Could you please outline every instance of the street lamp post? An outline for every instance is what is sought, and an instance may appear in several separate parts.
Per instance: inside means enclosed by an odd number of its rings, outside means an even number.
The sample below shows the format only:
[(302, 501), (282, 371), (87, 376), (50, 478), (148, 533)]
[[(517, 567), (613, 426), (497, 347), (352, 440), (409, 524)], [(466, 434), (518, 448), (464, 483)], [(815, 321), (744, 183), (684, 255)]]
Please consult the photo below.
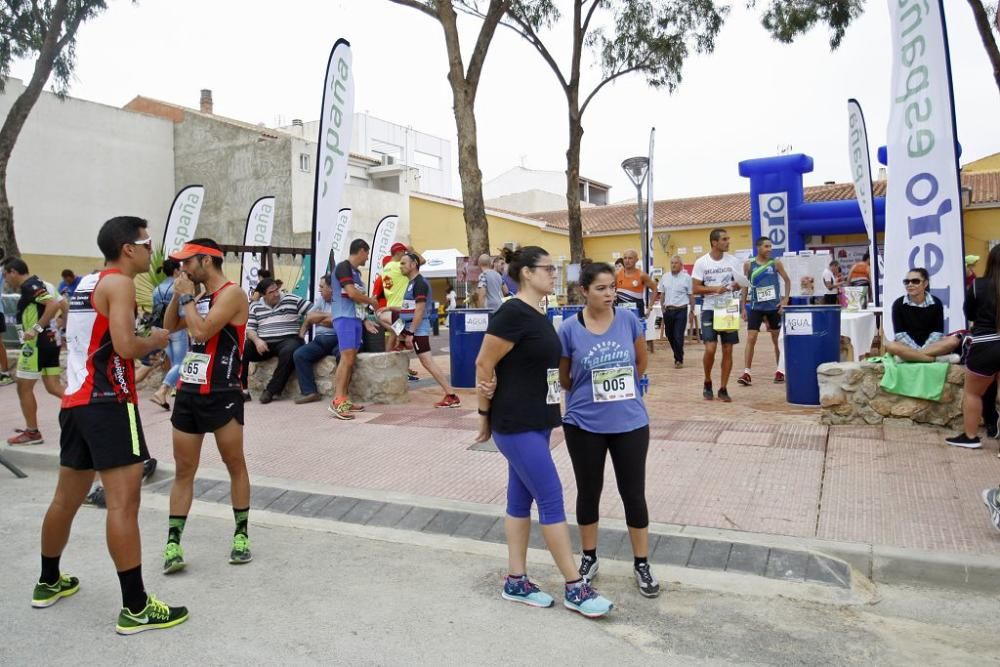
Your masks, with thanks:
[[(643, 205), (642, 188), (648, 172), (649, 160), (647, 156), (638, 156), (625, 159), (621, 165), (624, 171), (636, 188), (637, 196), (637, 205), (636, 218), (638, 223), (641, 247), (642, 265), (644, 273), (649, 274), (651, 267), (648, 266), (649, 260), (648, 256), (649, 240), (647, 236), (647, 227), (645, 215), (646, 211)], [(649, 291), (644, 288), (644, 292)]]

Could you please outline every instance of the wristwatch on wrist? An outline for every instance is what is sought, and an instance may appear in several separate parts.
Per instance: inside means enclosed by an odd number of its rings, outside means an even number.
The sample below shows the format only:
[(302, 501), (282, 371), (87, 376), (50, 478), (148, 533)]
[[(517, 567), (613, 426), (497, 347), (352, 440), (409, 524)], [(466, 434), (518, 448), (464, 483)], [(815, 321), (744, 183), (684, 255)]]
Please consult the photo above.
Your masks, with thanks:
[(185, 294), (179, 297), (179, 305), (182, 307), (186, 306), (189, 303), (193, 303), (194, 299), (193, 295)]
[(40, 334), (44, 332), (44, 329), (40, 324), (36, 323), (32, 328), (36, 333)]

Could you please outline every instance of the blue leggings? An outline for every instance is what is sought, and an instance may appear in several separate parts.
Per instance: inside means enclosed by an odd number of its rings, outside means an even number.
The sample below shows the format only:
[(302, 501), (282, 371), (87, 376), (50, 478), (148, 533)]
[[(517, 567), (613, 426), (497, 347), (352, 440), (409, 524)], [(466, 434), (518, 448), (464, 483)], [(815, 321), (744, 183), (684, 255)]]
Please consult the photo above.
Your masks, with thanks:
[(493, 432), (492, 436), (498, 448), (507, 460), (509, 465), (507, 496), (507, 515), (516, 518), (528, 518), (533, 500), (537, 505), (540, 524), (547, 525), (566, 521), (561, 483), (549, 449), (550, 430), (505, 434)]

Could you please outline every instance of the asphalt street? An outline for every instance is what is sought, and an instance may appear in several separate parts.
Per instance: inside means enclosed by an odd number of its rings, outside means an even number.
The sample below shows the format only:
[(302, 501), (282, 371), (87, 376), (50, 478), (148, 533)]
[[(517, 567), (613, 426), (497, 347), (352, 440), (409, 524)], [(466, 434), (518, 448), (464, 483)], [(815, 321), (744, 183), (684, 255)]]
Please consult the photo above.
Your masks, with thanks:
[[(169, 602), (190, 607), (190, 621), (176, 628), (120, 638), (113, 631), (120, 600), (117, 581), (104, 545), (103, 510), (81, 508), (62, 569), (82, 579), (81, 592), (45, 610), (31, 609), (29, 596), (38, 571), (38, 528), (56, 479), (50, 457), (31, 457), (27, 480), (16, 480), (0, 469), (0, 557), (6, 565), (0, 581), (0, 665), (120, 664), (343, 664), (358, 665), (471, 664), (771, 664), (999, 664), (1000, 654), (995, 638), (996, 601), (988, 597), (881, 587), (840, 599), (815, 597), (807, 586), (716, 572), (709, 579), (681, 569), (661, 572), (668, 591), (655, 601), (640, 597), (624, 563), (606, 569), (596, 583), (617, 605), (610, 618), (592, 622), (562, 608), (532, 609), (501, 600), (498, 591), (505, 561), (503, 547), (397, 531), (310, 521), (260, 512), (250, 515), (255, 561), (243, 567), (226, 562), (233, 522), (221, 505), (196, 502), (183, 539), (189, 568), (168, 578), (159, 572), (160, 553), (166, 533), (165, 500), (146, 493), (141, 517), (147, 589)], [(530, 571), (543, 588), (556, 594), (561, 583), (545, 552), (532, 551)]]

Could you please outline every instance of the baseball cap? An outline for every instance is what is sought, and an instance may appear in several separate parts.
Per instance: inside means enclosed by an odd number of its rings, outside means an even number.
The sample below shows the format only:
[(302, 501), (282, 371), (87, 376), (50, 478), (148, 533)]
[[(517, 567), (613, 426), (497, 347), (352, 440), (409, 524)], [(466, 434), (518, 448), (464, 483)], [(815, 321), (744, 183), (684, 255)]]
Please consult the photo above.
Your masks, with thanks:
[(391, 254), (395, 254), (398, 252), (402, 252), (407, 250), (407, 245), (397, 242), (392, 245), (390, 249)]

